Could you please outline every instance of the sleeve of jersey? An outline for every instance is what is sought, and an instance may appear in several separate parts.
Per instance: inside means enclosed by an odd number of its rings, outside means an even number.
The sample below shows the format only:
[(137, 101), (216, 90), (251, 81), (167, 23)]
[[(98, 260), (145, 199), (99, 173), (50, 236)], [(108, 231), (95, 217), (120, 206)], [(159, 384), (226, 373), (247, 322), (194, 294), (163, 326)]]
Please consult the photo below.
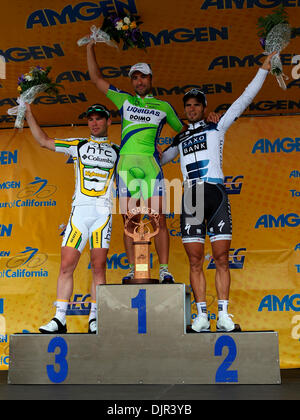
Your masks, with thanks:
[(133, 96), (128, 93), (120, 90), (115, 87), (112, 85), (110, 85), (108, 91), (106, 95), (108, 99), (110, 99), (116, 106), (119, 110), (121, 109), (126, 99), (130, 96)]
[(77, 156), (77, 145), (79, 144), (80, 140), (78, 139), (71, 138), (69, 139), (55, 139), (55, 151), (61, 153), (63, 153), (67, 155), (71, 155), (73, 158), (76, 154)]
[(168, 163), (174, 159), (179, 154), (179, 150), (177, 145), (170, 145), (169, 147), (165, 149), (162, 155), (160, 163), (161, 163), (161, 167), (162, 166)]
[(166, 102), (166, 116), (167, 122), (175, 132), (180, 132), (183, 127), (183, 123), (182, 122), (179, 118), (175, 110), (170, 104)]
[(246, 88), (243, 93), (230, 107), (222, 117), (220, 121), (217, 126), (217, 129), (220, 130), (226, 131), (237, 118), (243, 113), (246, 108), (250, 105), (254, 98), (260, 90), (263, 84), (268, 73), (268, 71), (260, 68), (254, 78)]

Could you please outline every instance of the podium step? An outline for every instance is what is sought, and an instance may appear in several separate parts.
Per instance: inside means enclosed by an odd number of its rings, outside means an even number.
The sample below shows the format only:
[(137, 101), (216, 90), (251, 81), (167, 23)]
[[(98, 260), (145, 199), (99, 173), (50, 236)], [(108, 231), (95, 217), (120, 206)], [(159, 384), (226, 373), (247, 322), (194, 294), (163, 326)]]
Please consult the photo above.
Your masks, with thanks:
[(184, 284), (164, 285), (147, 284), (145, 285), (106, 285), (97, 287), (98, 319), (98, 330), (96, 335), (80, 334), (47, 335), (41, 334), (16, 334), (10, 336), (10, 361), (8, 380), (11, 384), (191, 384), (277, 384), (281, 382), (279, 365), (278, 334), (274, 331), (187, 334), (187, 327), (190, 323), (190, 296)]

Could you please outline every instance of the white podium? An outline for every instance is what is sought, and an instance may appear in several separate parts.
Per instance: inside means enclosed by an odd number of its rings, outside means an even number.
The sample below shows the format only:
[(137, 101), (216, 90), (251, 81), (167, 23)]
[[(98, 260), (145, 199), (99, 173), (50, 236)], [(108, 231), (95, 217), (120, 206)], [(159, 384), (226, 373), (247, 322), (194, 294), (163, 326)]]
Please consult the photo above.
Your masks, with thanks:
[(67, 334), (59, 335), (37, 334), (14, 334), (10, 336), (10, 362), (8, 376), (8, 382), (12, 384), (242, 384), (281, 384), (278, 344), (278, 334), (272, 331), (225, 333), (187, 333), (187, 327), (190, 323), (190, 295), (184, 284), (140, 284), (138, 285), (105, 285), (97, 287), (98, 321), (97, 334)]

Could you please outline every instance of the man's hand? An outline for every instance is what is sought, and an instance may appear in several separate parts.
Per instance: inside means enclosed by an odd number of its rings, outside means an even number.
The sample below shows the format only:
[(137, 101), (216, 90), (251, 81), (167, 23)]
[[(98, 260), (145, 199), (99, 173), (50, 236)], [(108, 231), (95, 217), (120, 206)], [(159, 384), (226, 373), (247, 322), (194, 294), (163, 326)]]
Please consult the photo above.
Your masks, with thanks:
[(277, 54), (277, 51), (275, 51), (273, 52), (267, 56), (265, 60), (264, 61), (263, 65), (260, 67), (268, 71), (270, 71), (271, 67), (271, 60), (274, 55)]
[(222, 115), (218, 113), (212, 112), (210, 112), (207, 117), (206, 120), (207, 122), (218, 123)]

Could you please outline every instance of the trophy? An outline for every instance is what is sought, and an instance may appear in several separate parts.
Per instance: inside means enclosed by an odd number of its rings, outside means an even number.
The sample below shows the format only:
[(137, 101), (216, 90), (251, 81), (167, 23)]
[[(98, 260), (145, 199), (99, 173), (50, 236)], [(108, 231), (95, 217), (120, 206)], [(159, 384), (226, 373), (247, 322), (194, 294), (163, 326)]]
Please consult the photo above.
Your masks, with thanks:
[[(152, 209), (145, 207), (138, 207), (128, 211), (124, 226), (125, 234), (133, 239), (134, 251), (134, 278), (131, 280), (124, 280), (123, 284), (154, 284), (159, 283), (159, 279), (150, 279), (150, 250), (151, 240), (159, 231), (159, 214)], [(150, 217), (148, 221), (141, 220), (137, 222), (133, 220), (136, 216), (146, 215)], [(128, 231), (129, 222), (135, 225), (133, 232)], [(149, 225), (154, 221), (154, 230), (151, 232)]]

